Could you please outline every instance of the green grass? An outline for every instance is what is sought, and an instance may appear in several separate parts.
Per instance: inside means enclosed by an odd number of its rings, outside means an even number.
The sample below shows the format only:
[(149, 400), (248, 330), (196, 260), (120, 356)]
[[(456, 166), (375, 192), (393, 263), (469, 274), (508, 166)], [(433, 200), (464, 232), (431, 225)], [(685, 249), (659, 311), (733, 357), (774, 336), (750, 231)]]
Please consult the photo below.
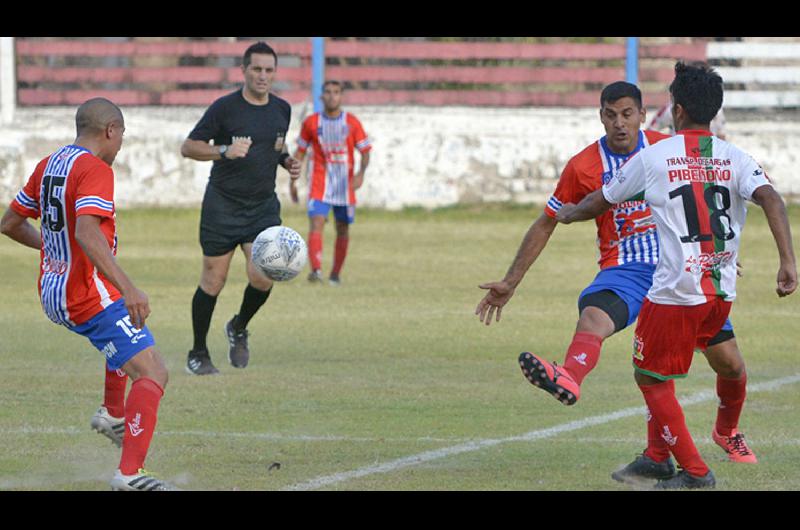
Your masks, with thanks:
[[(518, 352), (531, 349), (560, 362), (575, 326), (577, 295), (596, 273), (593, 223), (561, 226), (503, 314), (503, 321), (486, 328), (472, 312), (482, 295), (477, 284), (501, 278), (539, 207), (491, 206), (393, 212), (359, 210), (341, 288), (309, 285), (304, 278), (278, 285), (268, 303), (251, 323), (251, 364), (245, 371), (228, 366), (222, 326), (237, 311), (245, 285), (243, 255), (237, 254), (215, 312), (208, 344), (221, 376), (197, 378), (184, 373), (185, 354), (191, 345), (190, 302), (199, 278), (201, 254), (197, 239), (198, 210), (125, 210), (118, 212), (119, 262), (150, 299), (153, 312), (148, 322), (171, 373), (147, 465), (150, 469), (190, 490), (274, 490), (472, 441), (499, 440), (644, 404), (632, 378), (630, 328), (606, 341), (598, 368), (584, 382), (582, 398), (575, 407), (565, 407), (527, 383), (516, 366)], [(86, 340), (47, 321), (36, 296), (37, 253), (1, 238), (0, 253), (4, 280), (0, 289), (0, 490), (106, 490), (120, 451), (88, 428), (89, 418), (101, 401), (103, 358)], [(608, 476), (645, 447), (644, 417), (637, 415), (532, 441), (508, 441), (414, 465), (335, 482), (324, 489), (355, 490), (626, 490)], [(690, 430), (723, 490), (800, 490), (800, 402), (797, 382), (773, 391), (750, 392), (741, 424), (761, 462), (755, 466), (729, 464), (710, 438), (716, 406), (711, 400), (685, 408)], [(753, 206), (740, 256), (745, 267), (732, 317), (752, 385), (797, 373), (798, 295), (780, 301), (774, 293), (777, 255), (761, 210)], [(714, 375), (700, 355), (687, 379), (677, 383), (679, 397), (714, 389)], [(307, 220), (298, 206), (288, 205), (283, 222), (305, 234)], [(324, 266), (330, 266), (334, 238), (332, 227), (326, 227)], [(789, 210), (794, 227), (800, 226), (800, 207)]]

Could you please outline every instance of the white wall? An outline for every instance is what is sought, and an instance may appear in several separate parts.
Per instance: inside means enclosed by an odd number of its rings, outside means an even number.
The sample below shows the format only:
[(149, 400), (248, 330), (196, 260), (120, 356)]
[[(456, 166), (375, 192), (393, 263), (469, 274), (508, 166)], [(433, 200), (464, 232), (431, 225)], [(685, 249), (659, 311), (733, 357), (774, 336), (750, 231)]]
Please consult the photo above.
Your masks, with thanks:
[[(596, 109), (484, 109), (460, 107), (355, 107), (350, 109), (359, 117), (375, 145), (365, 184), (358, 196), (360, 205), (393, 209), (409, 206), (437, 207), (463, 202), (497, 201), (542, 202), (551, 194), (561, 169), (569, 157), (603, 134)], [(126, 124), (125, 142), (114, 166), (117, 177), (117, 202), (120, 207), (141, 205), (198, 206), (201, 200), (211, 163), (201, 163), (182, 158), (178, 148), (205, 109), (201, 108), (132, 108), (124, 109)], [(11, 200), (39, 160), (63, 144), (74, 141), (74, 108), (17, 108), (13, 122), (0, 125), (0, 201), (5, 205)], [(781, 193), (800, 198), (800, 175), (794, 169), (800, 156), (800, 122), (769, 119), (738, 120), (728, 116), (729, 139), (759, 159)], [(301, 104), (294, 108), (289, 148), (294, 149), (301, 115), (305, 109)], [(279, 169), (278, 188), (282, 202), (288, 201), (288, 174)]]

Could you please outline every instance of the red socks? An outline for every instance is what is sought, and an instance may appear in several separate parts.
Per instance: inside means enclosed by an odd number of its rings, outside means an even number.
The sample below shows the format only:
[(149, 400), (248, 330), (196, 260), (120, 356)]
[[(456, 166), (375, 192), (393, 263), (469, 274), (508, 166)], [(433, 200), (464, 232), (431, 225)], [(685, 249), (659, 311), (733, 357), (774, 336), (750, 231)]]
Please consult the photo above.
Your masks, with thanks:
[(312, 270), (321, 270), (322, 246), (322, 232), (311, 231), (309, 234), (308, 243), (309, 258)]
[(694, 476), (704, 476), (710, 471), (698, 452), (686, 425), (684, 415), (675, 395), (674, 384), (661, 383), (652, 385), (639, 385), (647, 405), (653, 417), (651, 421), (661, 437), (682, 468)]
[[(649, 409), (647, 410), (647, 447), (643, 454), (656, 462), (664, 462), (670, 455), (669, 447), (664, 439), (661, 435), (661, 430), (660, 426)], [(674, 394), (674, 381), (670, 380), (662, 384), (662, 386), (667, 386), (670, 391)]]
[(126, 430), (124, 436), (120, 464), (119, 468), (122, 474), (129, 475), (137, 473), (139, 469), (143, 468), (145, 460), (157, 421), (157, 412), (159, 404), (164, 392), (161, 386), (155, 381), (148, 378), (142, 377), (133, 382), (125, 406), (125, 412)]
[(720, 403), (718, 410), (715, 428), (718, 434), (725, 436), (730, 436), (737, 427), (740, 415), (742, 411), (746, 395), (746, 385), (747, 377), (745, 372), (739, 379), (727, 379), (717, 375), (717, 381), (716, 388)]
[(331, 276), (338, 277), (341, 270), (347, 254), (349, 239), (349, 237), (337, 237), (335, 245), (334, 262), (331, 272)]
[(104, 393), (104, 399), (103, 404), (110, 415), (116, 418), (122, 418), (125, 414), (125, 393), (128, 377), (122, 370), (111, 370), (106, 366)]
[(580, 385), (585, 377), (596, 365), (599, 359), (603, 339), (599, 336), (591, 333), (583, 332), (576, 332), (571, 343), (568, 348), (563, 366), (572, 377), (575, 382)]

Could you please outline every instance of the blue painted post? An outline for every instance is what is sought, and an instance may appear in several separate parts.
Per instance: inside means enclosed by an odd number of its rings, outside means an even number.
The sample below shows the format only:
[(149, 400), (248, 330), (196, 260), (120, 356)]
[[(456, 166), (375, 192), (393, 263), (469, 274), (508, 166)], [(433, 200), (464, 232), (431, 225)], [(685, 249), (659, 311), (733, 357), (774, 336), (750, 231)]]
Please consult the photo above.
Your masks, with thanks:
[(322, 103), (320, 99), (322, 92), (322, 87), (324, 82), (325, 70), (325, 66), (324, 37), (312, 37), (312, 73), (311, 96), (313, 103), (314, 112), (320, 112), (322, 109)]
[(626, 37), (626, 81), (633, 84), (638, 84), (638, 37)]

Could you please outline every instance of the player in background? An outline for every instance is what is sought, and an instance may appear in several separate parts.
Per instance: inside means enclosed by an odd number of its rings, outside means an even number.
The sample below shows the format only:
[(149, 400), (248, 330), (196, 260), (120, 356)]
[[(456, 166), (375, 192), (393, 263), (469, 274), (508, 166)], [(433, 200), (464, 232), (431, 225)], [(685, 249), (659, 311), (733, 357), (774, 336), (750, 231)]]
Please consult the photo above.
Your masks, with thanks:
[(272, 226), (281, 225), (280, 204), (275, 192), (276, 166), (281, 165), (295, 177), (299, 175), (300, 164), (288, 154), (285, 141), (291, 118), (291, 105), (270, 91), (276, 75), (278, 61), (276, 52), (263, 41), (250, 46), (244, 53), (242, 68), (244, 83), (242, 88), (220, 98), (211, 104), (181, 147), (181, 155), (199, 161), (214, 161), (202, 203), (200, 222), (200, 242), (203, 253), (202, 274), (191, 303), (193, 345), (187, 356), (186, 370), (189, 374), (204, 375), (219, 373), (212, 362), (207, 346), (207, 336), (217, 299), (224, 286), (235, 250), (240, 246), (245, 256), (248, 284), (245, 289), (239, 311), (224, 327), (229, 344), (228, 359), (233, 367), (246, 368), (250, 358), (247, 325), (270, 296), (273, 283), (251, 263), (252, 243), (260, 232)]
[[(104, 403), (92, 419), (91, 426), (122, 447), (120, 464), (111, 482), (114, 490), (170, 490), (172, 486), (155, 478), (144, 470), (144, 463), (157, 421), (157, 412), (168, 378), (168, 371), (145, 322), (150, 313), (148, 296), (136, 287), (116, 262), (117, 241), (115, 227), (114, 176), (111, 166), (122, 144), (125, 128), (123, 115), (118, 107), (106, 99), (94, 98), (81, 105), (76, 114), (77, 137), (73, 144), (65, 146), (39, 162), (26, 184), (11, 203), (0, 223), (2, 233), (22, 244), (41, 251), (38, 288), (44, 313), (54, 322), (87, 338), (106, 358)], [(40, 218), (41, 224), (39, 232), (27, 220)], [(133, 380), (126, 400), (125, 393), (128, 376)]]
[[(550, 393), (564, 404), (573, 405), (580, 398), (580, 385), (598, 363), (603, 340), (633, 324), (650, 286), (659, 256), (659, 240), (649, 207), (640, 197), (622, 202), (596, 218), (600, 271), (592, 283), (581, 292), (578, 302), (579, 316), (575, 332), (564, 356), (564, 363), (560, 366), (532, 353), (526, 352), (520, 355), (521, 370), (531, 383)], [(481, 321), (489, 325), (495, 312), (499, 322), (502, 309), (514, 294), (515, 290), (547, 244), (557, 225), (555, 217), (563, 204), (577, 202), (613, 177), (625, 161), (637, 151), (670, 137), (657, 132), (639, 130), (646, 117), (638, 86), (622, 81), (607, 85), (601, 93), (600, 116), (606, 135), (584, 149), (568, 162), (544, 211), (528, 230), (503, 281), (479, 285), (489, 291), (475, 309)], [(715, 440), (725, 450), (732, 461), (754, 463), (757, 459), (737, 428), (746, 397), (746, 367), (729, 322), (708, 344), (705, 354), (710, 365), (717, 374), (716, 389), (720, 403), (714, 428)], [(652, 422), (648, 422), (648, 447), (632, 464), (615, 475), (615, 479), (665, 478), (673, 475), (675, 470), (664, 443)]]
[[(672, 103), (669, 101), (657, 111), (653, 118), (647, 125), (647, 129), (662, 132), (673, 135), (675, 132), (672, 115)], [(710, 130), (713, 135), (723, 140), (726, 140), (726, 121), (722, 107), (710, 123)]]
[[(349, 241), (349, 225), (354, 222), (356, 198), (355, 193), (363, 184), (365, 172), (370, 160), (371, 143), (358, 119), (353, 114), (342, 110), (342, 84), (337, 81), (326, 81), (323, 86), (322, 99), (325, 111), (313, 114), (303, 121), (295, 157), (302, 162), (308, 150), (312, 151), (309, 170), (310, 180), (308, 203), (308, 214), (310, 222), (308, 245), (311, 270), (308, 279), (312, 282), (322, 282), (321, 266), (323, 242), (323, 230), (331, 208), (335, 219), (337, 235), (334, 250), (333, 264), (329, 277), (329, 284), (340, 285), (340, 274), (347, 254)], [(290, 179), (290, 193), (295, 204), (299, 199), (295, 179)], [(360, 168), (354, 172), (354, 150), (360, 153)]]
[(593, 218), (629, 197), (643, 194), (649, 204), (657, 227), (662, 250), (651, 287), (641, 309), (634, 335), (633, 361), (635, 378), (658, 430), (668, 449), (683, 469), (675, 477), (657, 482), (657, 489), (684, 489), (713, 488), (716, 483), (714, 475), (700, 456), (688, 431), (682, 409), (675, 396), (674, 379), (687, 377), (695, 348), (702, 349), (722, 328), (736, 294), (738, 247), (746, 219), (746, 200), (762, 206), (779, 253), (776, 293), (781, 297), (791, 294), (797, 288), (797, 271), (789, 224), (782, 198), (772, 186), (763, 170), (750, 155), (711, 134), (710, 122), (722, 105), (723, 85), (721, 77), (707, 65), (678, 62), (675, 67), (675, 77), (670, 86), (676, 135), (634, 155), (602, 188), (584, 197), (578, 205), (564, 204), (557, 215), (557, 220), (566, 223)]

